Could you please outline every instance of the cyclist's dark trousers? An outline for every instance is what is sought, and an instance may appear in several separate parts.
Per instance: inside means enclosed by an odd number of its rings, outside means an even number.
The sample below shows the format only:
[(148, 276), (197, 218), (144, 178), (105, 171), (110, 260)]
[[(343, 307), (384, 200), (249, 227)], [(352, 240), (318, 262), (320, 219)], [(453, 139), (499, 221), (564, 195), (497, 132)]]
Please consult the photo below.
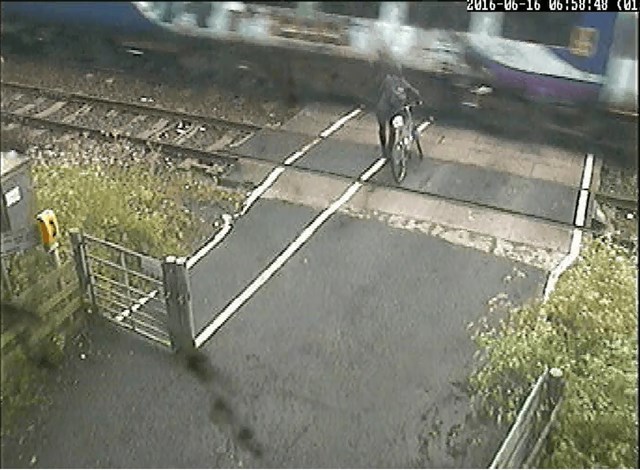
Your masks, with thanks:
[(420, 136), (417, 127), (414, 127), (414, 131), (413, 129), (414, 135), (414, 139), (416, 143), (417, 148), (419, 152), (420, 157), (423, 158), (424, 156), (421, 145), (420, 140)]
[[(393, 128), (391, 124), (391, 118), (387, 121), (381, 120), (378, 117), (379, 135), (380, 144), (382, 151), (382, 155), (387, 159), (389, 155), (388, 149), (392, 149), (395, 142), (395, 133), (393, 132)], [(389, 139), (387, 144), (387, 128), (389, 131)]]

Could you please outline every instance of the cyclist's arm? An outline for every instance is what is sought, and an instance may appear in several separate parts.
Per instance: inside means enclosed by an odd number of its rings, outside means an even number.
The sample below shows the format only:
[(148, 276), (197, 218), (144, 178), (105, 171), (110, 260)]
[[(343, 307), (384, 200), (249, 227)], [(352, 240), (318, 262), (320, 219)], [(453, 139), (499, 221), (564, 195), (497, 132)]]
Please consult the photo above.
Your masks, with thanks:
[(417, 103), (422, 102), (422, 98), (419, 91), (413, 86), (405, 80), (407, 90), (408, 90), (410, 97), (410, 102), (415, 103)]

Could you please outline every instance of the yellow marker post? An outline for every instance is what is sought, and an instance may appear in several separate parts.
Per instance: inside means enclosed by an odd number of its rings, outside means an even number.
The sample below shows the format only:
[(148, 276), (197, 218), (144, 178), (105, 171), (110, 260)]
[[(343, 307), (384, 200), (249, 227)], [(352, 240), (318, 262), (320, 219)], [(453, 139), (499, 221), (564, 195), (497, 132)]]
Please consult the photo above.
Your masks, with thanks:
[(60, 260), (58, 252), (58, 240), (60, 233), (59, 225), (55, 213), (50, 209), (46, 209), (36, 216), (44, 248), (49, 253), (51, 253), (54, 264), (56, 268), (60, 267)]

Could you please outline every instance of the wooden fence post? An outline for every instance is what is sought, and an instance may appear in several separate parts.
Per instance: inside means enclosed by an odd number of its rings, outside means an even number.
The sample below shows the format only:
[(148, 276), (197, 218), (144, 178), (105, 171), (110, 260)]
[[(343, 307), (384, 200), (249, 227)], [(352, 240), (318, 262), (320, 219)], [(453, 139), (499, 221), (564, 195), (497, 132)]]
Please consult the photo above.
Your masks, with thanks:
[(2, 257), (0, 260), (0, 268), (2, 275), (2, 282), (4, 286), (3, 290), (6, 294), (8, 299), (13, 299), (13, 287), (7, 270), (6, 263), (7, 258)]
[(545, 419), (545, 425), (541, 431), (535, 444), (523, 464), (523, 468), (537, 468), (541, 457), (543, 447), (550, 442), (548, 438), (552, 428), (557, 424), (557, 416), (563, 399), (564, 385), (565, 385), (563, 377), (562, 370), (558, 368), (551, 368), (546, 375), (544, 406), (548, 408), (548, 415)]
[(173, 348), (178, 351), (189, 353), (195, 351), (193, 318), (190, 285), (186, 263), (186, 258), (177, 258), (173, 256), (168, 256), (162, 264), (163, 274), (163, 280), (168, 318), (168, 326)]
[(548, 387), (548, 392), (550, 401), (553, 407), (555, 407), (563, 394), (564, 385), (563, 374), (561, 369), (557, 368), (552, 368), (549, 370)]
[[(90, 295), (89, 288), (90, 283), (89, 276), (86, 253), (82, 235), (79, 230), (74, 228), (75, 229), (70, 229), (70, 237), (75, 265), (75, 267), (83, 297)], [(90, 299), (93, 303), (93, 298)]]

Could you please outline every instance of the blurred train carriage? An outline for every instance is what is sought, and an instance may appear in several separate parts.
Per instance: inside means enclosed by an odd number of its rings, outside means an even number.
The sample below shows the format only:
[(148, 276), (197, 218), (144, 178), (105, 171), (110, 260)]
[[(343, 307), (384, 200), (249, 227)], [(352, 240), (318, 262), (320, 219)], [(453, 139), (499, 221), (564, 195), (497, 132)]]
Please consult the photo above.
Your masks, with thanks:
[[(638, 13), (467, 13), (465, 3), (433, 2), (3, 2), (3, 27), (25, 19), (46, 24), (70, 24), (105, 30), (114, 38), (144, 40), (147, 47), (172, 48), (185, 59), (199, 53), (206, 62), (207, 49), (178, 45), (197, 39), (199, 44), (223, 42), (288, 50), (287, 57), (296, 57), (306, 78), (322, 79), (320, 71), (313, 70), (319, 57), (339, 58), (347, 63), (351, 60), (373, 62), (382, 50), (409, 70), (431, 76), (447, 74), (490, 85), (497, 90), (510, 90), (539, 101), (594, 107), (626, 113), (637, 117), (637, 59)], [(338, 74), (355, 89), (363, 87), (345, 65), (344, 70), (330, 71), (331, 79), (338, 83)], [(283, 64), (270, 64), (273, 72), (285, 68)]]

